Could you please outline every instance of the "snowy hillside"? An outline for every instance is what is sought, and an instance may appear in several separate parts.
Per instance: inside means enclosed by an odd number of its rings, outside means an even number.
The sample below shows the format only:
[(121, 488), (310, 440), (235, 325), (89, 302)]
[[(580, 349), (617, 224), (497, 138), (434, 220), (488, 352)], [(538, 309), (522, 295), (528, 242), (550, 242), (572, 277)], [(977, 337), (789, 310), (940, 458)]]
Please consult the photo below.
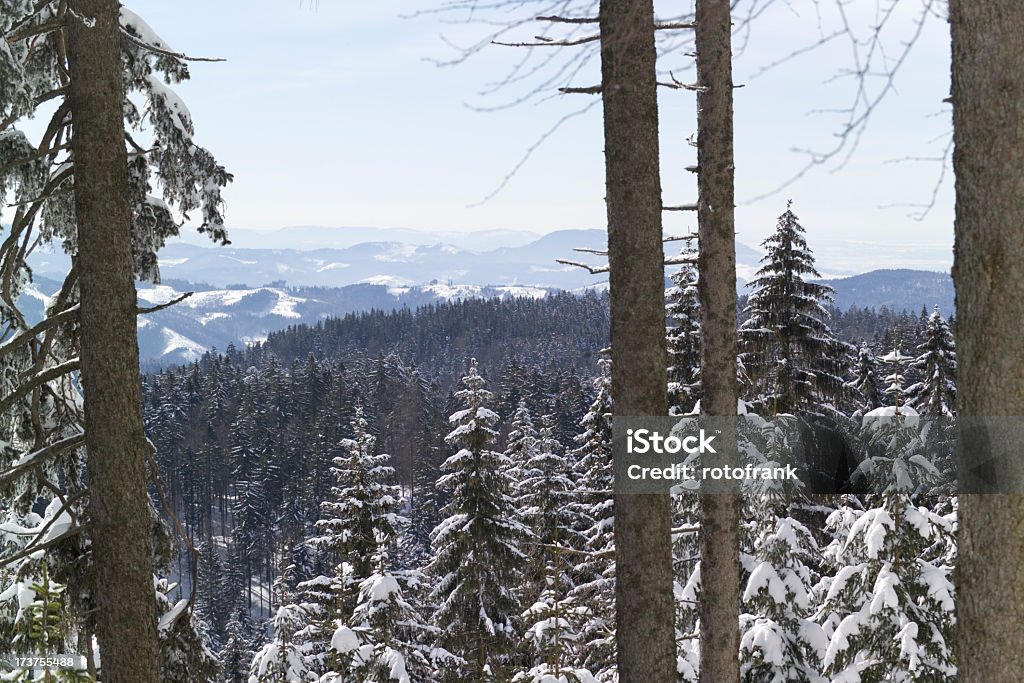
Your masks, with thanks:
[[(421, 286), (397, 286), (392, 283), (379, 282), (335, 288), (305, 288), (297, 289), (278, 287), (234, 288), (199, 291), (171, 307), (139, 317), (139, 340), (141, 363), (147, 368), (193, 361), (212, 348), (223, 350), (230, 344), (238, 346), (265, 339), (268, 333), (301, 323), (315, 323), (320, 319), (375, 309), (389, 311), (406, 306), (412, 308), (432, 303), (470, 298), (536, 298), (546, 296), (548, 290), (539, 287), (462, 285), (437, 283)], [(138, 295), (140, 307), (150, 307), (166, 303), (193, 289), (188, 283), (171, 281), (175, 285), (139, 286)]]

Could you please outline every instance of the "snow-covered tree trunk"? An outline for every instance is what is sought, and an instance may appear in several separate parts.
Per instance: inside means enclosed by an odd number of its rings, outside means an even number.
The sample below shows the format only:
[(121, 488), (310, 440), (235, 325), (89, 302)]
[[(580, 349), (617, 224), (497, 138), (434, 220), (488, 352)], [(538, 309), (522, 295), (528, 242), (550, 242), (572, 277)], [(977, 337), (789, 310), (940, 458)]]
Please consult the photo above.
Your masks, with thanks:
[(108, 683), (156, 683), (159, 677), (158, 646), (152, 572), (152, 557), (146, 463), (149, 453), (141, 416), (131, 218), (123, 114), (124, 86), (122, 81), (120, 7), (118, 0), (71, 0), (67, 34), (70, 106), (75, 132), (71, 139), (75, 165), (75, 210), (78, 228), (78, 267), (81, 298), (80, 329), (89, 487), (89, 530), (94, 560), (97, 635), (102, 653), (102, 677)]

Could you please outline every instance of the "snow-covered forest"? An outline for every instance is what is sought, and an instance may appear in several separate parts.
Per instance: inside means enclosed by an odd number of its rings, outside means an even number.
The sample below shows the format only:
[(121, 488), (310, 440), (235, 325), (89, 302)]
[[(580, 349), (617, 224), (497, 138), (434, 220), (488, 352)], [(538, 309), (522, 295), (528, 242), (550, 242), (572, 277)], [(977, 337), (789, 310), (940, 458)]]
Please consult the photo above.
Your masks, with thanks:
[[(0, 680), (123, 683), (881, 683), (1018, 681), (1024, 668), (1024, 473), (1002, 430), (1024, 412), (1022, 221), (1024, 8), (1015, 0), (925, 0), (895, 62), (883, 55), (886, 24), (908, 0), (879, 1), (867, 41), (858, 38), (845, 2), (835, 2), (842, 27), (827, 38), (817, 1), (818, 40), (783, 62), (844, 36), (853, 47), (858, 94), (833, 151), (818, 155), (784, 186), (796, 199), (761, 202), (759, 264), (738, 283), (736, 168), (745, 132), (735, 114), (733, 62), (770, 3), (696, 0), (668, 10), (652, 0), (444, 2), (436, 10), (484, 32), (449, 65), (461, 64), (491, 45), (522, 50), (523, 59), (491, 89), (528, 83), (519, 105), (551, 91), (601, 105), (607, 246), (546, 255), (551, 266), (595, 277), (591, 286), (564, 292), (517, 280), (538, 269), (532, 251), (511, 281), (461, 287), (446, 270), (442, 290), (470, 293), (422, 306), (333, 315), (192, 356), (193, 362), (141, 372), (138, 320), (181, 304), (191, 292), (157, 303), (137, 291), (160, 283), (160, 249), (189, 229), (209, 237), (210, 249), (230, 244), (225, 205), (234, 176), (206, 146), (182, 95), (194, 64), (219, 61), (178, 52), (137, 12), (115, 0), (0, 0)], [(953, 136), (946, 151), (956, 178), (955, 310), (839, 307), (813, 252), (829, 226), (801, 216), (800, 179), (819, 165), (855, 151), (925, 23), (940, 18), (951, 27)], [(843, 459), (824, 486), (751, 479), (726, 492), (631, 493), (616, 477), (618, 417), (737, 420), (746, 442), (723, 436), (713, 464), (734, 456), (773, 467), (804, 446)], [(659, 130), (663, 91), (696, 100), (685, 175), (697, 199), (673, 205)], [(60, 288), (43, 295), (31, 259), (43, 249), (63, 252)], [(665, 70), (665, 57), (691, 60), (692, 84)], [(570, 114), (541, 137), (501, 183), (508, 184)], [(371, 262), (404, 251), (390, 247), (364, 251)], [(693, 218), (682, 233), (670, 228), (668, 215)], [(290, 297), (282, 265), (273, 295)], [(312, 260), (320, 273), (351, 266)], [(469, 253), (435, 245), (448, 261)], [(878, 68), (886, 85), (867, 95)]]
[[(569, 296), (544, 300), (470, 301), (412, 314), (366, 315), (278, 333), (264, 344), (207, 356), (196, 363), (145, 377), (145, 417), (176, 514), (188, 533), (173, 571), (182, 597), (195, 589), (194, 606), (229, 681), (309, 679), (482, 680), (487, 675), (519, 681), (615, 679), (610, 399), (607, 372), (607, 299)], [(913, 498), (915, 490), (894, 490), (865, 495), (795, 496), (751, 493), (744, 505), (742, 655), (744, 680), (841, 680), (855, 671), (864, 680), (902, 670), (909, 681), (923, 671), (934, 680), (955, 679), (952, 567), (955, 560), (956, 501), (950, 494)], [(903, 414), (949, 415), (955, 400), (956, 357), (949, 322), (938, 312), (905, 315), (889, 335), (843, 339), (832, 334), (826, 291), (809, 286), (802, 275), (814, 266), (795, 217), (787, 211), (770, 243), (762, 274), (743, 308), (743, 397), (750, 412), (871, 416), (898, 405)], [(699, 626), (692, 607), (700, 594), (696, 495), (683, 493), (674, 499), (673, 545), (680, 680), (697, 680)], [(677, 268), (666, 294), (673, 413), (688, 414), (700, 398), (695, 272)], [(772, 347), (796, 314), (811, 322), (804, 335)], [(778, 388), (780, 366), (810, 391)], [(479, 540), (466, 536), (477, 524), (488, 529)], [(199, 563), (190, 568), (188, 546), (199, 549)], [(807, 350), (824, 342), (833, 346), (827, 354)], [(896, 347), (904, 361), (885, 362)], [(474, 475), (481, 490), (465, 489)]]

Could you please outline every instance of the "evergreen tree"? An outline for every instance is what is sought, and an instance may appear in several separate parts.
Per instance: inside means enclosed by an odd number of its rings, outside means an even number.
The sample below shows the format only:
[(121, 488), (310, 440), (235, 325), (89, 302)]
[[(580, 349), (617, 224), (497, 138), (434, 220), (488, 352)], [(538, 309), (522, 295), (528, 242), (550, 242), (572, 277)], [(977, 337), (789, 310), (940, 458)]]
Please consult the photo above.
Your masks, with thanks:
[(600, 375), (594, 380), (595, 398), (579, 423), (583, 430), (576, 438), (578, 446), (569, 454), (578, 472), (577, 500), (571, 504), (577, 509), (577, 520), (584, 554), (573, 569), (575, 586), (571, 594), (577, 604), (586, 606), (579, 632), (579, 663), (594, 673), (601, 682), (615, 680), (615, 612), (614, 593), (615, 577), (613, 524), (612, 403), (610, 392), (610, 362), (602, 359), (599, 363)]
[(509, 481), (504, 472), (504, 456), (492, 450), (497, 433), (498, 416), (487, 407), (493, 397), (473, 360), (456, 396), (465, 406), (449, 418), (454, 428), (445, 439), (457, 451), (441, 466), (445, 474), (438, 483), (450, 492), (451, 498), (443, 511), (447, 516), (432, 533), (432, 546), (436, 555), (426, 571), (435, 581), (432, 596), (438, 606), (433, 615), (433, 623), (441, 630), (440, 645), (464, 658), (465, 665), (445, 673), (448, 680), (499, 681), (516, 638), (514, 620), (518, 613), (514, 590), (524, 558), (521, 544), (530, 538), (530, 531), (516, 520), (509, 492)]
[[(700, 349), (700, 313), (697, 286), (698, 273), (695, 263), (685, 263), (671, 275), (672, 286), (666, 292), (667, 303), (666, 311), (672, 323), (667, 332), (667, 345), (669, 357), (668, 376), (670, 414), (685, 414), (691, 412), (699, 399)], [(696, 259), (696, 251), (691, 244), (696, 235), (690, 235), (680, 253), (681, 259)]]
[(303, 641), (297, 636), (310, 622), (308, 606), (300, 603), (291, 602), (286, 591), (278, 591), (281, 603), (272, 622), (274, 638), (256, 652), (250, 665), (250, 675), (248, 683), (303, 683), (310, 680), (316, 680), (315, 674), (309, 669), (307, 656), (311, 647), (309, 643)]
[(918, 348), (921, 354), (910, 363), (910, 367), (917, 370), (923, 374), (923, 380), (908, 387), (906, 391), (908, 401), (920, 414), (928, 416), (951, 416), (955, 413), (956, 397), (956, 355), (953, 337), (948, 325), (937, 306), (927, 319), (924, 342)]
[(376, 453), (376, 438), (370, 433), (361, 408), (357, 408), (355, 418), (352, 422), (353, 437), (343, 440), (341, 444), (344, 454), (334, 458), (331, 469), (334, 484), (329, 499), (321, 502), (321, 519), (314, 524), (319, 533), (309, 543), (327, 554), (335, 569), (335, 588), (348, 606), (344, 611), (351, 610), (360, 583), (374, 572), (372, 561), (381, 543), (394, 543), (401, 520), (396, 513), (398, 498), (397, 486), (393, 484), (394, 471), (390, 464), (390, 455)]
[(757, 503), (761, 513), (755, 523), (759, 529), (754, 546), (753, 563), (742, 598), (745, 611), (741, 615), (741, 673), (743, 681), (774, 681), (824, 683), (825, 679), (820, 674), (820, 660), (828, 643), (820, 625), (809, 620), (813, 613), (813, 591), (818, 581), (816, 569), (820, 556), (820, 550), (810, 529), (790, 517), (777, 518), (771, 511), (771, 504)]
[(832, 289), (826, 285), (810, 282), (805, 278), (820, 278), (797, 216), (788, 208), (779, 218), (775, 233), (761, 244), (767, 250), (756, 276), (747, 286), (754, 289), (744, 312), (748, 317), (740, 329), (741, 359), (757, 393), (755, 402), (763, 405), (763, 413), (771, 415), (783, 413), (837, 414), (846, 386), (841, 377), (843, 373), (844, 345), (836, 340), (829, 326), (829, 314), (824, 304), (832, 299)]
[(862, 343), (858, 351), (857, 359), (854, 368), (854, 378), (849, 384), (850, 389), (856, 391), (860, 398), (857, 402), (857, 407), (852, 417), (859, 417), (883, 404), (884, 395), (876, 357), (866, 343)]

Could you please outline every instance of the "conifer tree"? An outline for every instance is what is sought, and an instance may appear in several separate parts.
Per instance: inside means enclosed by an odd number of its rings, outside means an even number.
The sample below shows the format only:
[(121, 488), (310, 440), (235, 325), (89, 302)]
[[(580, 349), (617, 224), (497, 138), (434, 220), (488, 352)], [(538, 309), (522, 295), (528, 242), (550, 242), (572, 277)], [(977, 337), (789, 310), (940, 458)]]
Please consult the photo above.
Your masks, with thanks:
[(390, 455), (376, 453), (376, 439), (370, 432), (361, 408), (357, 408), (355, 417), (351, 424), (354, 437), (343, 440), (341, 444), (344, 454), (334, 458), (331, 469), (333, 481), (329, 499), (321, 502), (321, 518), (315, 525), (320, 534), (309, 541), (316, 547), (327, 554), (335, 570), (335, 587), (351, 610), (359, 583), (374, 572), (372, 561), (381, 543), (393, 543), (397, 535), (397, 526), (401, 520), (395, 512), (398, 502), (397, 486), (393, 484), (394, 471), (390, 464)]
[(578, 472), (577, 500), (573, 505), (578, 508), (577, 520), (584, 553), (573, 568), (574, 584), (571, 595), (579, 605), (587, 606), (579, 630), (579, 663), (593, 672), (600, 682), (614, 680), (616, 659), (614, 586), (615, 582), (612, 441), (612, 402), (610, 392), (610, 360), (599, 360), (600, 374), (594, 381), (596, 395), (587, 412), (579, 422), (583, 430), (576, 438), (578, 446), (569, 454)]
[(520, 400), (512, 417), (505, 450), (506, 474), (512, 486), (511, 492), (516, 510), (521, 514), (520, 520), (526, 522), (525, 516), (522, 515), (526, 504), (523, 499), (524, 494), (520, 484), (528, 476), (530, 460), (536, 455), (538, 446), (538, 433), (525, 398)]
[(316, 677), (310, 669), (308, 656), (312, 646), (308, 641), (304, 642), (299, 633), (310, 624), (309, 605), (292, 602), (292, 595), (278, 582), (275, 587), (280, 605), (271, 623), (274, 636), (272, 640), (261, 647), (254, 656), (250, 665), (250, 674), (248, 683), (302, 683)]
[(530, 531), (516, 520), (509, 492), (509, 482), (504, 473), (504, 456), (493, 450), (499, 417), (488, 406), (493, 397), (473, 360), (456, 396), (464, 407), (450, 417), (453, 428), (445, 439), (456, 452), (441, 466), (445, 473), (438, 484), (449, 491), (451, 498), (443, 511), (447, 518), (431, 533), (435, 558), (425, 571), (435, 580), (432, 596), (437, 606), (432, 621), (440, 630), (440, 645), (463, 658), (465, 665), (445, 672), (446, 680), (499, 681), (517, 637), (514, 621), (519, 612), (514, 590), (524, 558), (522, 543), (530, 538)]
[(877, 360), (874, 354), (866, 343), (862, 343), (858, 351), (857, 359), (854, 368), (854, 378), (849, 384), (850, 389), (856, 391), (859, 397), (853, 417), (859, 417), (883, 404), (884, 396)]
[(754, 545), (753, 562), (742, 598), (745, 611), (741, 616), (741, 674), (744, 681), (779, 681), (813, 683), (825, 683), (819, 672), (827, 641), (821, 626), (810, 619), (814, 606), (813, 593), (819, 578), (815, 569), (820, 557), (820, 550), (810, 529), (791, 517), (777, 517), (771, 513), (771, 504), (757, 503), (761, 513), (754, 523), (759, 528)]
[(747, 286), (753, 288), (745, 310), (748, 317), (740, 329), (741, 359), (757, 393), (755, 402), (764, 406), (761, 412), (771, 415), (783, 413), (836, 414), (846, 387), (841, 377), (845, 346), (836, 340), (829, 326), (829, 314), (824, 304), (832, 299), (832, 289), (827, 285), (810, 282), (806, 278), (820, 278), (797, 217), (787, 205), (787, 210), (779, 217), (775, 233), (761, 244), (767, 250), (756, 276)]
[(924, 376), (923, 380), (908, 387), (906, 391), (908, 401), (920, 414), (928, 416), (951, 416), (955, 413), (956, 397), (955, 375), (956, 371), (956, 355), (953, 336), (937, 305), (927, 320), (924, 342), (918, 348), (920, 355), (910, 363), (910, 367), (921, 372)]
[[(672, 322), (667, 332), (667, 345), (669, 357), (668, 374), (669, 405), (671, 414), (685, 414), (691, 412), (699, 399), (700, 349), (700, 313), (697, 286), (698, 273), (695, 264), (685, 263), (670, 276), (673, 284), (666, 292), (667, 303), (666, 312)], [(679, 255), (683, 258), (695, 258), (696, 252), (692, 244), (694, 236), (689, 237)]]

